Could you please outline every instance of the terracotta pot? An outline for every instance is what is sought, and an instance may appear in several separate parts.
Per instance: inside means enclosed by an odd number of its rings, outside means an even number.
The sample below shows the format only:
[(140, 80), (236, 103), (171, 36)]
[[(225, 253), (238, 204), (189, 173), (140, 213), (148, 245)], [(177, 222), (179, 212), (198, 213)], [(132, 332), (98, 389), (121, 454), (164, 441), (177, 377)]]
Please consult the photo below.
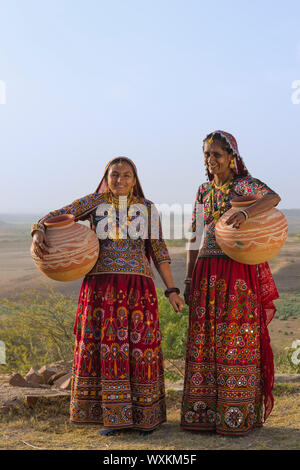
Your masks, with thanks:
[(252, 197), (243, 196), (234, 198), (231, 201), (232, 208), (222, 215), (215, 227), (216, 240), (218, 244), (227, 256), (238, 262), (251, 265), (262, 263), (268, 261), (276, 255), (284, 244), (287, 237), (288, 229), (287, 221), (283, 213), (277, 209), (273, 208), (258, 215), (250, 218), (238, 229), (233, 228), (232, 225), (226, 225), (226, 221), (231, 215), (240, 210), (248, 207), (257, 200)]
[(46, 219), (44, 224), (47, 228), (46, 232), (47, 240), (51, 245), (49, 249), (49, 254), (44, 255), (43, 259), (38, 259), (33, 252), (31, 246), (31, 255), (38, 269), (44, 274), (52, 279), (60, 281), (72, 281), (80, 278), (86, 275), (94, 266), (98, 257), (99, 251), (99, 241), (97, 235), (89, 228), (82, 224), (76, 223), (73, 215), (68, 214)]

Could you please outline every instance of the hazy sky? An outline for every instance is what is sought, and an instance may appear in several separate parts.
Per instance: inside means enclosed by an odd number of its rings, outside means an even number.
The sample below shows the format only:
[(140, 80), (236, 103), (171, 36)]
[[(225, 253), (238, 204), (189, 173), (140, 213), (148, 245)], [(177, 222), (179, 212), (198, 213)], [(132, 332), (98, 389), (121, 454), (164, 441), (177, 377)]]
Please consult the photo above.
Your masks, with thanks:
[(202, 140), (207, 133), (216, 129), (224, 129), (234, 134), (238, 141), (240, 151), (252, 175), (264, 181), (281, 195), (280, 208), (300, 208), (300, 202), (300, 104), (292, 104), (292, 83), (300, 78), (300, 1), (259, 0), (249, 1), (154, 0), (148, 1), (56, 0), (0, 0), (0, 101), (7, 100), (0, 106), (1, 212), (45, 213), (95, 190), (108, 160), (118, 155), (127, 155), (136, 162), (146, 197), (158, 203), (193, 203), (197, 188), (205, 179), (202, 151)]

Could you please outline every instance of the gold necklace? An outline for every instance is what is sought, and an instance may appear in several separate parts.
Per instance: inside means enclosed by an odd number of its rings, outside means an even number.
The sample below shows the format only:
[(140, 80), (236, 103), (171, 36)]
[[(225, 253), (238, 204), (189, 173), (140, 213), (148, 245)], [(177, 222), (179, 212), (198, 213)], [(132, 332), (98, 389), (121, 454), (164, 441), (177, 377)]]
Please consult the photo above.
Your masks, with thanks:
[[(228, 181), (219, 186), (213, 181), (211, 183), (210, 199), (209, 201), (210, 211), (214, 219), (215, 225), (219, 219), (226, 211), (226, 203), (229, 199), (229, 195), (233, 185), (233, 177), (232, 175)], [(217, 210), (214, 209), (214, 192), (215, 188), (220, 190), (223, 192), (223, 196), (221, 201), (220, 208)]]
[(133, 186), (127, 196), (121, 196), (117, 197), (113, 195), (113, 194), (109, 189), (108, 196), (108, 202), (114, 206), (117, 210), (121, 208), (130, 207), (130, 206), (133, 202), (134, 198), (133, 193)]
[(215, 181), (213, 180), (211, 184), (212, 185), (217, 189), (219, 189), (223, 191), (226, 189), (227, 185), (231, 182), (233, 178), (232, 175), (222, 184), (221, 185), (217, 185)]
[[(124, 239), (123, 235), (126, 229), (126, 239), (127, 237), (127, 230), (129, 225), (131, 221), (127, 214), (123, 219), (125, 219), (121, 224), (120, 219), (120, 210), (127, 208), (127, 211), (134, 201), (133, 188), (132, 187), (128, 196), (124, 196), (118, 197), (114, 196), (110, 190), (108, 193), (108, 201), (114, 208), (114, 210), (109, 210), (108, 215), (108, 224), (114, 224), (115, 226), (109, 233), (110, 238), (119, 240), (120, 239)], [(116, 210), (119, 214), (119, 223), (117, 227), (116, 220), (115, 216), (116, 214)], [(115, 227), (115, 231), (113, 230)]]

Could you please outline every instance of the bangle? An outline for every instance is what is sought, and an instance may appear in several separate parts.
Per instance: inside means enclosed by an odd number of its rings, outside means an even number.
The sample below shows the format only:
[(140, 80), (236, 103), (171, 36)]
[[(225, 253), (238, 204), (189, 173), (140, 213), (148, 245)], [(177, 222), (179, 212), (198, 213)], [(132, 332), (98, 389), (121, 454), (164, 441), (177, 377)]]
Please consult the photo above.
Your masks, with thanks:
[(190, 284), (192, 280), (192, 278), (187, 278), (184, 280), (184, 284)]
[(241, 214), (242, 212), (245, 217), (245, 221), (246, 220), (249, 218), (249, 213), (245, 210), (240, 210)]
[(179, 288), (175, 287), (171, 288), (169, 288), (165, 290), (165, 296), (168, 297), (169, 297), (170, 294), (174, 292), (176, 292), (179, 296), (180, 292)]
[(31, 230), (31, 235), (32, 237), (35, 231), (40, 231), (44, 233), (45, 233), (45, 228), (42, 224), (38, 223), (34, 224), (33, 223)]

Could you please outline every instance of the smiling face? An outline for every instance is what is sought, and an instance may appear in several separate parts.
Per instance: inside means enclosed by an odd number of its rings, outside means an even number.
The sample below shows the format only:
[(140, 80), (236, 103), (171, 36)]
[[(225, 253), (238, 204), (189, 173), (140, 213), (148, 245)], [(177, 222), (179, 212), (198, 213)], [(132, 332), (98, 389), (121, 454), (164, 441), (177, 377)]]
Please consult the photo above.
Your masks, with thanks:
[(211, 144), (207, 141), (205, 141), (203, 150), (204, 154), (205, 164), (209, 171), (213, 176), (217, 176), (223, 179), (227, 179), (231, 174), (231, 170), (229, 166), (231, 159), (231, 155), (225, 150), (222, 147), (218, 142), (212, 142)]
[(108, 170), (107, 179), (107, 183), (109, 188), (113, 195), (117, 197), (122, 196), (127, 196), (135, 183), (135, 178), (133, 169), (131, 165), (124, 161), (120, 161), (122, 162), (115, 163), (110, 166)]

